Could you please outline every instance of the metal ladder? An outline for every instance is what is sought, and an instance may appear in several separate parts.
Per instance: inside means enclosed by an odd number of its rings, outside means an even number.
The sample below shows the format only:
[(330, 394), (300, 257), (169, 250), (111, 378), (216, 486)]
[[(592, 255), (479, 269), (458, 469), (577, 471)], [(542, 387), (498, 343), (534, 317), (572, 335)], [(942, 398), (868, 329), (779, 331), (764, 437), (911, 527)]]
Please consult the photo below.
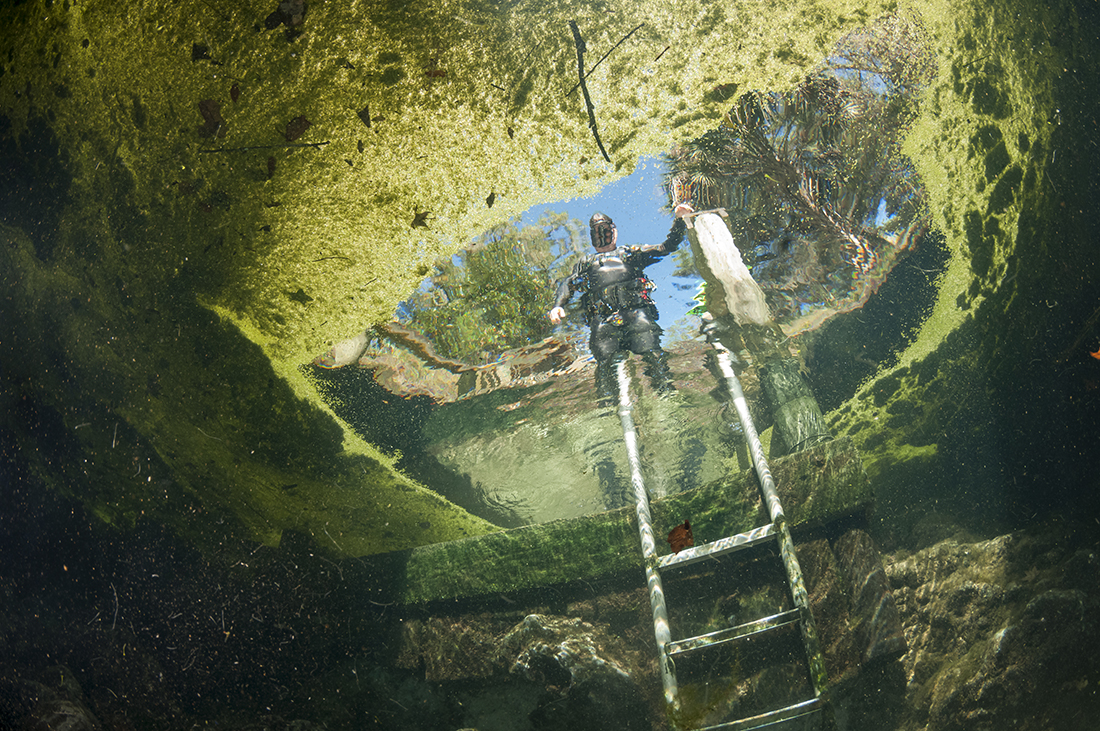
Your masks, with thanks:
[[(730, 352), (716, 339), (710, 339), (717, 356), (718, 366), (730, 392), (746, 438), (771, 522), (752, 530), (661, 557), (657, 553), (647, 492), (643, 481), (630, 395), (630, 378), (625, 361), (618, 362), (619, 413), (629, 460), (640, 537), (653, 616), (659, 663), (666, 702), (673, 719), (678, 719), (680, 708), (674, 658), (687, 652), (703, 651), (795, 623), (799, 623), (814, 693), (812, 698), (758, 715), (705, 727), (702, 731), (732, 730), (743, 731), (774, 725), (825, 710), (826, 671), (805, 585), (781, 504), (741, 386), (732, 368)], [(672, 639), (660, 570), (681, 566), (755, 546), (770, 541), (777, 541), (791, 592), (794, 609), (714, 632), (677, 640)]]

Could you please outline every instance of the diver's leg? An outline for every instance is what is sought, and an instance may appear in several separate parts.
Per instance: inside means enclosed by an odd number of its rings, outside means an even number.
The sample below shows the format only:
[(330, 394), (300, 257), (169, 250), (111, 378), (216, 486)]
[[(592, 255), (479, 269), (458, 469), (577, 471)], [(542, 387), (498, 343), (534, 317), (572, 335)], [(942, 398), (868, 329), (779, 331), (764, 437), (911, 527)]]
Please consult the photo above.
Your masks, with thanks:
[(629, 347), (633, 352), (642, 356), (645, 363), (645, 372), (654, 390), (658, 393), (668, 393), (674, 390), (666, 354), (660, 346), (661, 327), (657, 325), (655, 308), (649, 307), (633, 311), (627, 325), (630, 335)]
[(602, 408), (615, 405), (617, 401), (617, 382), (615, 370), (618, 359), (613, 357), (596, 363), (595, 382), (597, 394), (597, 405)]
[(595, 384), (597, 393), (597, 405), (602, 407), (615, 405), (618, 399), (618, 390), (616, 366), (622, 357), (620, 346), (620, 328), (609, 323), (598, 323), (591, 328), (590, 348), (596, 360)]
[(658, 342), (654, 349), (644, 352), (642, 356), (645, 363), (645, 372), (654, 390), (660, 394), (672, 393), (675, 389), (672, 382), (670, 369), (667, 363), (667, 355), (660, 346)]

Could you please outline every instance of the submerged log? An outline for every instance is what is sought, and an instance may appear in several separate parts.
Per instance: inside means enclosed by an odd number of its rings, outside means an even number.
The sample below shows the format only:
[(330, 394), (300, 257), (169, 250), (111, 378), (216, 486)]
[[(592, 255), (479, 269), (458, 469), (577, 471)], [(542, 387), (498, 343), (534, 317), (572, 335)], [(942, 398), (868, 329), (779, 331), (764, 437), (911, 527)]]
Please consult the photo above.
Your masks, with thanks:
[(771, 316), (762, 290), (748, 270), (725, 222), (716, 212), (704, 211), (693, 215), (693, 223), (688, 230), (688, 238), (696, 255), (694, 259), (707, 287), (707, 309), (718, 318), (730, 317), (738, 325), (750, 324), (765, 325), (771, 323)]
[[(819, 405), (800, 371), (800, 364), (779, 346), (782, 333), (773, 321), (762, 290), (744, 264), (739, 250), (726, 223), (725, 209), (688, 214), (694, 225), (689, 225), (688, 235), (696, 255), (695, 260), (707, 284), (707, 311), (730, 331), (761, 365), (760, 379), (774, 417), (776, 432), (782, 442), (773, 444), (773, 454), (791, 453), (819, 441), (831, 438)], [(736, 352), (738, 346), (726, 342), (727, 347)]]
[(782, 447), (773, 440), (772, 447), (773, 455), (794, 452), (818, 441), (827, 440), (833, 438), (816, 399), (801, 372), (799, 362), (791, 357), (765, 363), (760, 369), (760, 382), (773, 417), (776, 435), (781, 439)]

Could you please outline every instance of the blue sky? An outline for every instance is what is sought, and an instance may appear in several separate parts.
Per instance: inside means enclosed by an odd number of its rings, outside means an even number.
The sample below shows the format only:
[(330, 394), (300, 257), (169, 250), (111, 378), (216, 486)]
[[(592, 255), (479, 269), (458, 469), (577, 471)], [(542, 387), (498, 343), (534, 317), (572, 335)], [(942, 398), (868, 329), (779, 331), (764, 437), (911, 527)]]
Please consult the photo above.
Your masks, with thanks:
[[(616, 222), (619, 245), (656, 244), (664, 240), (673, 222), (671, 213), (666, 210), (667, 198), (662, 186), (664, 167), (657, 159), (647, 158), (639, 161), (634, 173), (606, 186), (598, 195), (561, 202), (552, 202), (529, 209), (522, 217), (522, 225), (534, 225), (545, 210), (565, 211), (572, 218), (577, 218), (586, 225), (591, 215), (597, 211), (603, 212)], [(661, 316), (660, 323), (667, 330), (695, 304), (692, 300), (697, 282), (671, 276), (675, 266), (673, 257), (669, 256), (659, 263), (648, 268), (647, 273), (658, 286), (653, 296)], [(687, 246), (686, 238), (681, 246)]]

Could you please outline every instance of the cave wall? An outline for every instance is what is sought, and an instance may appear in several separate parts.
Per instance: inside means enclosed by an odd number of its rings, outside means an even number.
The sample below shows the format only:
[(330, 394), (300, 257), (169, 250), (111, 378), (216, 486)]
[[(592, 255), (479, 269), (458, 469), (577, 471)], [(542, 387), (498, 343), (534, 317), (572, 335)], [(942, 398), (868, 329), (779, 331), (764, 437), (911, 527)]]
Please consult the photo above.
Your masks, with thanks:
[[(228, 513), (230, 529), (272, 544), (287, 530), (307, 533), (326, 550), (358, 556), (495, 530), (393, 470), (393, 457), (357, 439), (321, 403), (298, 366), (368, 323), (387, 319), (436, 258), (477, 233), (537, 203), (590, 194), (649, 155), (713, 127), (725, 108), (711, 92), (718, 87), (790, 89), (840, 35), (895, 7), (879, 2), (777, 2), (766, 6), (637, 2), (613, 11), (583, 3), (309, 3), (304, 17), (269, 28), (270, 11), (203, 3), (34, 1), (2, 9), (6, 32), (0, 48), (0, 136), (4, 158), (3, 357), (10, 428), (48, 483), (80, 497), (107, 522), (126, 526), (151, 513), (210, 544)], [(907, 142), (952, 253), (938, 305), (910, 351), (832, 417), (833, 428), (862, 442), (871, 473), (897, 487), (930, 465), (944, 475), (945, 449), (965, 428), (948, 414), (962, 388), (992, 412), (991, 380), (1023, 383), (1031, 347), (1020, 347), (1024, 326), (1041, 328), (1058, 318), (1035, 303), (1056, 269), (1045, 235), (1061, 224), (1069, 251), (1084, 253), (1043, 182), (1071, 172), (1047, 163), (1072, 119), (1063, 99), (1072, 91), (1063, 69), (1076, 49), (1077, 12), (1070, 3), (1038, 8), (1009, 3), (915, 2), (942, 68)], [(587, 80), (610, 163), (599, 157), (576, 83), (576, 51), (567, 22), (575, 19), (588, 45), (586, 68), (635, 28)], [(1060, 309), (1084, 297), (1084, 281), (1076, 281)], [(874, 424), (916, 410), (884, 431)]]
[[(205, 3), (79, 3), (41, 1), (5, 8), (0, 87), (6, 158), (13, 160), (6, 197), (10, 211), (4, 246), (6, 374), (38, 428), (19, 426), (29, 456), (44, 442), (66, 446), (40, 464), (54, 485), (83, 497), (105, 520), (125, 525), (151, 513), (198, 534), (228, 511), (251, 537), (276, 543), (285, 529), (306, 532), (327, 549), (356, 555), (460, 537), (493, 529), (393, 471), (391, 458), (345, 431), (319, 401), (297, 367), (364, 324), (387, 319), (436, 258), (483, 229), (538, 202), (587, 193), (631, 168), (638, 155), (664, 149), (671, 133), (696, 135), (719, 118), (720, 104), (696, 102), (714, 85), (732, 81), (749, 86), (788, 85), (842, 30), (881, 11), (877, 5), (832, 9), (823, 4), (786, 3), (764, 17), (702, 4), (672, 8), (643, 2), (618, 15), (577, 4), (334, 4), (310, 3), (301, 22), (244, 9)], [(576, 75), (575, 47), (566, 21), (576, 18), (594, 56), (643, 23), (589, 79), (611, 163), (600, 161), (579, 94), (565, 94)], [(790, 40), (777, 49), (765, 27), (778, 17), (790, 24)]]
[(1090, 395), (1096, 328), (1095, 298), (1088, 285), (1096, 276), (1095, 225), (1086, 213), (1095, 189), (1096, 146), (1087, 141), (1096, 118), (1095, 95), (1086, 91), (1095, 77), (1095, 11), (1064, 2), (1039, 6), (997, 2), (975, 5), (947, 2), (925, 15), (941, 66), (905, 146), (927, 186), (935, 225), (944, 232), (951, 259), (938, 277), (939, 297), (911, 346), (828, 417), (835, 432), (856, 438), (878, 491), (880, 518), (900, 540), (931, 512), (940, 512), (982, 534), (1003, 530), (1051, 510), (1096, 508), (1087, 496), (1094, 481), (1083, 458), (1096, 435)]

